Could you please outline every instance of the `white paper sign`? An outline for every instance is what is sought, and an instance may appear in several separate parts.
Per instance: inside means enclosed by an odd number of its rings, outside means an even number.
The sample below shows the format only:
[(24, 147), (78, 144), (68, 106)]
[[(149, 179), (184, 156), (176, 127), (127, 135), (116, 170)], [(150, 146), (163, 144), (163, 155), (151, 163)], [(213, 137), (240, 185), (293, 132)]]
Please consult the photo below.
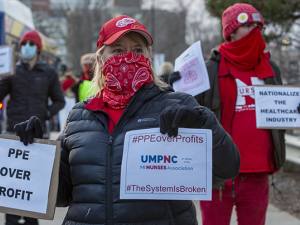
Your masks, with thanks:
[(121, 171), (121, 178), (120, 199), (153, 199), (176, 200), (211, 200), (212, 178), (212, 135), (211, 130), (179, 128), (179, 133), (177, 137), (169, 137), (160, 133), (159, 128), (152, 128), (127, 132), (125, 138)]
[(289, 129), (300, 128), (300, 115), (298, 112), (297, 108), (300, 102), (300, 87), (282, 86), (255, 86), (255, 92), (256, 122), (257, 128), (282, 129)]
[(13, 53), (12, 46), (4, 46), (0, 48), (0, 75), (7, 74), (11, 73), (12, 71), (12, 60), (13, 56), (12, 55)]
[(198, 41), (192, 45), (178, 57), (175, 61), (175, 66), (174, 71), (180, 71), (181, 79), (173, 83), (173, 87), (175, 91), (184, 92), (195, 96), (209, 89), (210, 89), (210, 85), (207, 71), (202, 54), (200, 41)]
[(48, 196), (52, 170), (54, 161), (56, 146), (43, 144), (34, 143), (26, 146), (20, 141), (5, 139), (0, 139), (0, 206), (5, 207), (41, 213), (46, 213), (48, 200)]

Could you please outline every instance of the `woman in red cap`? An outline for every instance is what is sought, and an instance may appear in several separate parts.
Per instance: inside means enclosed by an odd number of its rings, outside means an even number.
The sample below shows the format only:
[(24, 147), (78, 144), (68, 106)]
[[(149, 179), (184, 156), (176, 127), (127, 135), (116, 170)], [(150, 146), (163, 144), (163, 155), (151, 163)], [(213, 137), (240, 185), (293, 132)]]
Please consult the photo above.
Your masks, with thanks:
[[(199, 106), (192, 96), (184, 93), (176, 93), (168, 86), (157, 78), (150, 63), (152, 39), (142, 24), (130, 17), (123, 15), (110, 20), (102, 26), (97, 44), (98, 50), (95, 55), (97, 63), (95, 71), (94, 83), (99, 91), (96, 95), (83, 102), (77, 103), (70, 112), (63, 130), (57, 139), (61, 141), (61, 160), (57, 206), (70, 206), (63, 224), (105, 224), (109, 225), (118, 224), (152, 225), (156, 224), (165, 225), (169, 224), (188, 225), (198, 225), (195, 207), (192, 201), (141, 200), (120, 200), (120, 178), (124, 139), (126, 131), (160, 127), (161, 133), (171, 136), (177, 136), (179, 127), (213, 129), (213, 180), (225, 181), (233, 178), (238, 174), (240, 162), (238, 150), (229, 136), (219, 124), (211, 111), (204, 107)], [(15, 129), (24, 143), (32, 143), (32, 137), (38, 137), (38, 119), (34, 116), (31, 120), (18, 124)], [(33, 129), (26, 129), (29, 138), (22, 137), (22, 132), (32, 124)]]

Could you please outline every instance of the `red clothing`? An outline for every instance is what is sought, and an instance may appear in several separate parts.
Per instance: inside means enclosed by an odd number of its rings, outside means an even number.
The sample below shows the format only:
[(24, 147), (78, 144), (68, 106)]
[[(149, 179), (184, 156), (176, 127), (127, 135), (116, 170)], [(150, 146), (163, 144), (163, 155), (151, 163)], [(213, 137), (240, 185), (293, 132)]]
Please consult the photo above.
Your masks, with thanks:
[(255, 106), (254, 95), (254, 89), (253, 85), (258, 84), (264, 84), (263, 80), (259, 80), (253, 69), (248, 71), (239, 71), (229, 62), (222, 57), (221, 60), (219, 74), (219, 88), (221, 100), (221, 113), (222, 117), (221, 122), (224, 128), (232, 137), (240, 152), (241, 162), (241, 166), (240, 173), (265, 172), (274, 172), (275, 170), (273, 166), (272, 155), (273, 150), (269, 136), (268, 130), (256, 128)]
[(83, 72), (81, 75), (80, 79), (83, 80), (90, 80), (90, 77), (89, 72), (85, 72), (87, 73)]
[[(269, 55), (264, 54), (264, 50), (266, 45), (262, 36), (259, 28), (257, 27), (249, 32), (246, 36), (236, 41), (223, 43), (219, 47), (219, 51), (221, 55), (237, 69), (244, 72), (246, 71), (253, 70), (259, 79), (264, 79), (268, 77), (273, 77), (275, 76), (271, 66), (268, 60), (269, 59)], [(222, 67), (222, 62), (221, 61), (220, 68)]]
[(101, 96), (98, 98), (96, 97), (91, 100), (88, 104), (86, 104), (85, 108), (88, 109), (95, 111), (99, 111), (98, 110), (106, 112), (107, 114), (108, 127), (110, 134), (112, 134), (114, 129), (118, 122), (122, 114), (125, 109), (114, 109), (110, 107), (109, 107), (107, 103), (103, 102), (103, 92), (101, 92)]
[(74, 82), (74, 80), (70, 78), (66, 79), (62, 84), (61, 83), (63, 90), (64, 91), (70, 87), (71, 87)]
[(229, 225), (234, 204), (237, 216), (237, 221), (239, 225), (264, 225), (265, 223), (269, 194), (269, 186), (268, 173), (247, 173), (245, 174), (239, 174), (234, 180), (234, 186), (226, 186), (222, 193), (222, 199), (220, 202), (219, 190), (212, 190), (212, 201), (200, 201), (200, 205), (203, 225)]

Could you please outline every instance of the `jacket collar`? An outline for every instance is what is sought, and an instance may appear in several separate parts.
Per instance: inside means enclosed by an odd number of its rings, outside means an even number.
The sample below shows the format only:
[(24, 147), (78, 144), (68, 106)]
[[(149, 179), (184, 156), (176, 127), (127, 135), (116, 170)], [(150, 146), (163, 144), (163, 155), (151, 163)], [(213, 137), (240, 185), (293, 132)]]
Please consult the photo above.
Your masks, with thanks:
[[(38, 59), (37, 63), (33, 66), (32, 70), (37, 70), (35, 69), (45, 71), (45, 69), (46, 65), (47, 65), (45, 61), (41, 60), (41, 58), (38, 58)], [(29, 66), (28, 62), (22, 59), (15, 65), (28, 68)]]

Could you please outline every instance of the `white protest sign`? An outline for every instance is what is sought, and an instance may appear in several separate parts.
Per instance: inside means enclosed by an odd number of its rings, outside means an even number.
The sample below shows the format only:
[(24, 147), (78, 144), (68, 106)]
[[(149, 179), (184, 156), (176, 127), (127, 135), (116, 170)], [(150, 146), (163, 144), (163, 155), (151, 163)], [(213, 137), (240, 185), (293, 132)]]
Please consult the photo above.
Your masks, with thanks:
[(181, 79), (173, 83), (173, 87), (175, 91), (184, 92), (195, 96), (209, 89), (210, 89), (210, 85), (207, 71), (202, 54), (200, 41), (198, 41), (192, 45), (177, 58), (176, 57), (174, 71), (180, 71)]
[(6, 76), (14, 74), (14, 46), (0, 46), (0, 77)]
[(203, 129), (195, 129), (179, 128), (179, 133), (177, 137), (169, 137), (160, 133), (159, 128), (152, 128), (127, 132), (125, 137), (121, 170), (120, 199), (153, 199), (176, 200), (211, 200), (212, 180), (212, 134), (211, 130)]
[(290, 86), (283, 86), (268, 85), (264, 86), (255, 86), (255, 96), (256, 118), (256, 124), (257, 128), (276, 129), (291, 129), (300, 128), (300, 115), (298, 112), (297, 108), (300, 102), (300, 87)]
[[(57, 174), (53, 174), (55, 157), (58, 153), (56, 150), (59, 142), (42, 140), (40, 142), (55, 142), (56, 145), (50, 144), (33, 143), (26, 146), (14, 137), (14, 139), (5, 139), (10, 135), (1, 135), (0, 142), (0, 212), (29, 216), (30, 215), (38, 218), (53, 219), (54, 213), (54, 208), (49, 210), (49, 196), (53, 196), (52, 192), (50, 195), (50, 182), (53, 175), (58, 176), (58, 165), (56, 169)], [(56, 198), (57, 186), (56, 188), (53, 201), (55, 202)], [(50, 210), (52, 215), (46, 215), (49, 211)]]

